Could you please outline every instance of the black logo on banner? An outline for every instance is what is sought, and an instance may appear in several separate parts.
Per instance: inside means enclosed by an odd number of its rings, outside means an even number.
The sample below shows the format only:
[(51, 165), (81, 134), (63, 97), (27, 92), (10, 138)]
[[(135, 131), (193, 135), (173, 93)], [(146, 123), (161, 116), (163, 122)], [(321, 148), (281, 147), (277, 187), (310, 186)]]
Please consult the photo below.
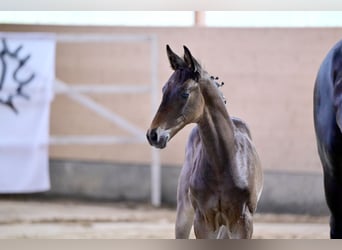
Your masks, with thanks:
[[(13, 102), (15, 98), (22, 98), (28, 100), (31, 98), (25, 91), (25, 87), (36, 77), (34, 73), (28, 76), (25, 73), (28, 71), (23, 70), (27, 64), (30, 58), (30, 54), (20, 58), (19, 54), (23, 46), (21, 45), (15, 49), (11, 51), (9, 48), (8, 43), (3, 37), (1, 40), (2, 46), (2, 50), (0, 50), (0, 104), (4, 105), (11, 109), (14, 113), (18, 114), (18, 110), (15, 106)], [(8, 66), (10, 60), (18, 63), (13, 69), (9, 69)]]

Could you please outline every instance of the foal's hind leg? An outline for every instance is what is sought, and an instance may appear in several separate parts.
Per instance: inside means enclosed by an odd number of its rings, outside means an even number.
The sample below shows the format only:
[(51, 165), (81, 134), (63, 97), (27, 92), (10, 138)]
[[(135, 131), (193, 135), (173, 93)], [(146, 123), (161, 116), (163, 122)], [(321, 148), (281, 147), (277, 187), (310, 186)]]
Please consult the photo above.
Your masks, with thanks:
[(246, 209), (238, 221), (235, 222), (230, 224), (230, 232), (228, 232), (229, 236), (229, 238), (236, 239), (250, 239), (252, 238), (253, 230), (253, 218), (251, 212), (250, 213), (249, 209)]
[(228, 229), (227, 226), (221, 226), (218, 231), (217, 237), (215, 238), (220, 239), (228, 239), (230, 238), (228, 233)]
[(217, 238), (218, 230), (215, 232), (210, 229), (206, 223), (203, 216), (198, 212), (196, 212), (194, 222), (194, 232), (197, 239), (215, 239)]

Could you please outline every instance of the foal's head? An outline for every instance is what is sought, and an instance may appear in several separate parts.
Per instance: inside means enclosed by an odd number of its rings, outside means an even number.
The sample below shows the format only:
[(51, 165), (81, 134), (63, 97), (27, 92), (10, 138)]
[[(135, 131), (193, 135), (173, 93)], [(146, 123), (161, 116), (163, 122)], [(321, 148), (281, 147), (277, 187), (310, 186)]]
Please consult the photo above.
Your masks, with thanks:
[(162, 148), (166, 147), (168, 141), (180, 130), (187, 124), (197, 122), (202, 116), (205, 104), (204, 97), (201, 92), (200, 82), (204, 82), (207, 84), (217, 84), (214, 80), (214, 78), (209, 76), (207, 72), (202, 69), (200, 65), (191, 54), (188, 48), (184, 46), (184, 58), (182, 59), (172, 51), (167, 44), (167, 54), (171, 67), (174, 71), (173, 73), (162, 89), (163, 94), (162, 101), (149, 129), (147, 133), (147, 138), (150, 144), (158, 148)]

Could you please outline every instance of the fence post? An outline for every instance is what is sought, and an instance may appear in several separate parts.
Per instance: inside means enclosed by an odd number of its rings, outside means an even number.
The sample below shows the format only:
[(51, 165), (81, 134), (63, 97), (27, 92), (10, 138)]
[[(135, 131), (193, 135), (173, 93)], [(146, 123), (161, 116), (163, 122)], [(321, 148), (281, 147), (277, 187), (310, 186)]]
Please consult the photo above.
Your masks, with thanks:
[[(161, 167), (159, 150), (153, 147), (152, 151), (151, 174), (151, 202), (153, 206), (159, 207), (161, 203)], [(154, 115), (158, 106), (158, 47), (157, 38), (155, 35), (151, 37), (151, 82), (152, 86), (151, 95), (152, 95), (151, 100), (151, 112), (152, 116)]]

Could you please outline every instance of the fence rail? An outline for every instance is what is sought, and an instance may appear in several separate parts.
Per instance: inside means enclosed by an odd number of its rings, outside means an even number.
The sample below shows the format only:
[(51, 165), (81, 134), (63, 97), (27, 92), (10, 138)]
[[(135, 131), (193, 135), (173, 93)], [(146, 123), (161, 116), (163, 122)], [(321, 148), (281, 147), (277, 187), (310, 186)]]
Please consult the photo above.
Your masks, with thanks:
[[(117, 136), (95, 135), (91, 136), (87, 135), (82, 136), (70, 135), (66, 136), (60, 135), (50, 135), (50, 145), (68, 145), (72, 144), (85, 145), (91, 145), (132, 144), (146, 143), (145, 135), (145, 131), (135, 124), (128, 121), (123, 117), (93, 100), (86, 94), (121, 94), (128, 93), (143, 94), (150, 93), (151, 99), (151, 117), (156, 112), (158, 97), (158, 79), (157, 75), (158, 59), (158, 43), (156, 35), (126, 35), (88, 34), (59, 34), (55, 35), (56, 43), (137, 43), (146, 42), (150, 44), (150, 48), (151, 58), (149, 63), (150, 67), (150, 83), (144, 85), (124, 84), (105, 84), (107, 85), (93, 83), (89, 84), (76, 84), (70, 85), (60, 79), (55, 79), (55, 94), (63, 94), (87, 108), (95, 112), (112, 123), (129, 132), (131, 136)], [(157, 149), (151, 148), (151, 203), (155, 206), (160, 206), (161, 202), (161, 169), (159, 153)]]

